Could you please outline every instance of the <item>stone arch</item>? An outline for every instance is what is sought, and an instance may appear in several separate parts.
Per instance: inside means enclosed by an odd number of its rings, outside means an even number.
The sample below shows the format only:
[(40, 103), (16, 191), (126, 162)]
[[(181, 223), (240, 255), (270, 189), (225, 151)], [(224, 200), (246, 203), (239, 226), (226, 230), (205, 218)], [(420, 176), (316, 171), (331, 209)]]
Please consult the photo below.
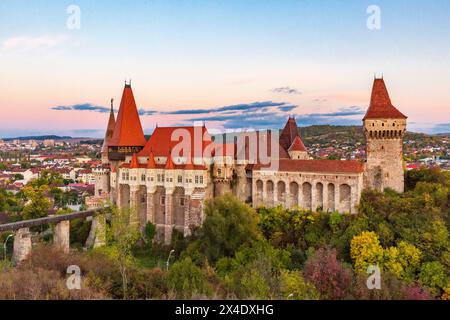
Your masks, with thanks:
[(274, 202), (274, 184), (272, 180), (268, 180), (266, 183), (266, 190), (267, 198), (267, 202), (269, 206), (273, 206)]
[(291, 199), (291, 206), (298, 206), (298, 204), (299, 186), (297, 182), (291, 182), (289, 186), (290, 195)]
[(329, 183), (327, 187), (328, 205), (328, 210), (333, 211), (335, 211), (336, 210), (335, 205), (335, 186), (333, 183)]
[(302, 207), (307, 210), (312, 210), (312, 186), (309, 182), (305, 182), (302, 186)]
[(316, 207), (319, 208), (323, 209), (324, 205), (323, 200), (323, 190), (324, 192), (323, 184), (320, 182), (319, 181), (316, 185)]
[(263, 201), (263, 195), (264, 185), (262, 180), (258, 179), (256, 182), (256, 206), (259, 206)]
[(183, 187), (176, 187), (172, 195), (173, 215), (173, 221), (175, 225), (176, 228), (180, 231), (184, 232), (185, 220), (185, 205), (186, 207), (185, 191)]
[(347, 184), (341, 184), (339, 190), (339, 194), (340, 208), (342, 212), (346, 212), (350, 213), (351, 211), (351, 187)]
[(284, 203), (286, 199), (286, 185), (284, 181), (278, 181), (277, 186), (277, 201), (281, 203)]

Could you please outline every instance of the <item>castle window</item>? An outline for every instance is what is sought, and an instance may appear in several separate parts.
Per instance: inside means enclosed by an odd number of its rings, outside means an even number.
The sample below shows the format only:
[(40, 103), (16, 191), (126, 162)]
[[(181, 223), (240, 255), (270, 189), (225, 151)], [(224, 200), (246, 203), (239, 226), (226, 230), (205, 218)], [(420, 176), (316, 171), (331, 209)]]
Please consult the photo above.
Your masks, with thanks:
[(162, 174), (162, 182), (166, 181), (165, 180), (165, 176), (166, 175)]
[(384, 123), (382, 123), (383, 128), (384, 127)]
[(178, 177), (178, 183), (182, 183), (182, 177), (180, 174)]
[(199, 182), (199, 178), (196, 174), (195, 179), (195, 184), (198, 184)]
[(160, 205), (165, 205), (165, 196), (161, 196), (160, 199)]
[(372, 123), (373, 128), (375, 125), (375, 123)]
[(159, 174), (157, 174), (157, 181), (160, 182), (161, 182), (161, 175)]
[(221, 175), (222, 172), (221, 169), (218, 169), (217, 172), (218, 175)]
[(147, 181), (146, 180), (145, 174), (142, 174), (141, 177), (141, 181), (143, 182)]
[(184, 207), (183, 206), (185, 205), (185, 201), (184, 197), (181, 197), (179, 202), (180, 206)]
[(170, 182), (173, 182), (173, 178), (170, 178)]
[(203, 184), (203, 176), (200, 176), (199, 178), (200, 180), (200, 184)]

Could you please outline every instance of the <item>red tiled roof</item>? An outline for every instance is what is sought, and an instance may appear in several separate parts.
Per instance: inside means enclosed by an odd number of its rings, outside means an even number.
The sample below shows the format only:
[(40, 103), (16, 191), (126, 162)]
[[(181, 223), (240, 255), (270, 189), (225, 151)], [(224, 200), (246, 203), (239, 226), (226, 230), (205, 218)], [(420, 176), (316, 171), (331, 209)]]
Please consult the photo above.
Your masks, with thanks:
[(169, 150), (169, 155), (168, 155), (165, 167), (165, 169), (171, 170), (175, 169), (171, 154), (170, 155), (170, 151)]
[[(248, 160), (253, 159), (251, 160), (257, 159), (257, 162), (260, 162), (261, 156), (272, 157), (282, 159), (290, 159), (289, 155), (286, 149), (282, 147), (279, 141), (274, 142), (278, 144), (278, 157), (272, 155), (272, 131), (265, 132), (256, 131), (256, 147), (250, 147), (250, 144), (253, 143), (249, 137), (247, 137), (245, 145), (245, 159)], [(242, 148), (238, 152), (238, 159), (242, 160), (243, 155), (242, 154)], [(250, 155), (250, 151), (256, 152), (256, 155)], [(261, 144), (266, 144), (266, 146), (262, 147)]]
[(139, 162), (137, 156), (136, 152), (135, 154), (134, 152), (133, 154), (130, 165), (131, 168), (139, 168)]
[[(175, 156), (186, 157), (190, 152), (191, 158), (198, 158), (202, 157), (207, 146), (209, 146), (212, 142), (211, 138), (207, 131), (206, 127), (183, 126), (181, 127), (157, 127), (145, 145), (145, 147), (137, 154), (141, 157), (148, 157), (152, 151), (155, 157), (168, 157), (169, 153), (169, 150), (177, 150)], [(197, 142), (198, 146), (194, 146)], [(186, 142), (183, 141), (187, 138)], [(183, 146), (186, 148), (181, 148)]]
[(290, 116), (284, 128), (281, 133), (280, 138), (280, 145), (286, 150), (290, 149), (289, 148), (292, 144), (296, 136), (299, 136), (297, 122), (296, 124), (295, 118), (291, 117)]
[(301, 136), (296, 136), (292, 144), (289, 148), (288, 151), (300, 151), (307, 152), (307, 150), (302, 141), (300, 137)]
[(144, 146), (146, 142), (142, 128), (133, 93), (130, 85), (125, 85), (115, 127), (109, 146)]
[[(293, 172), (306, 172), (329, 173), (363, 173), (363, 165), (360, 161), (344, 160), (302, 160), (280, 159), (278, 171)], [(266, 165), (260, 165), (258, 164), (252, 167), (255, 170), (260, 170), (269, 167)]]
[(392, 105), (387, 88), (383, 79), (375, 79), (374, 81), (371, 98), (370, 105), (363, 119), (363, 120), (370, 119), (391, 118), (400, 119), (404, 119), (408, 118)]
[(157, 168), (156, 167), (156, 162), (155, 162), (153, 153), (151, 150), (149, 157), (149, 159), (147, 163), (146, 168), (151, 169)]

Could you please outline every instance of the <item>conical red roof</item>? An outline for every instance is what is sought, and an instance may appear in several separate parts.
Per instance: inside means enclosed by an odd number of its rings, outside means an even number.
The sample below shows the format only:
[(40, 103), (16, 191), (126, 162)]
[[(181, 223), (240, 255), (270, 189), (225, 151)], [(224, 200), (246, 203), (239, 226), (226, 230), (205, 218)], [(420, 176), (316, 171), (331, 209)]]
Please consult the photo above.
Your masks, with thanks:
[(391, 118), (400, 119), (404, 119), (408, 118), (392, 105), (390, 97), (384, 81), (384, 79), (375, 79), (374, 81), (371, 98), (370, 105), (363, 120), (370, 119)]
[(302, 151), (307, 152), (307, 150), (302, 141), (299, 135), (294, 138), (294, 140), (288, 151)]
[(106, 153), (108, 151), (108, 147), (111, 142), (112, 137), (114, 132), (115, 124), (115, 119), (113, 107), (113, 100), (111, 100), (111, 109), (109, 118), (107, 128), (104, 139), (101, 152), (104, 153)]
[(139, 164), (137, 154), (135, 153), (133, 153), (132, 160), (131, 158), (130, 168), (135, 169), (135, 168), (139, 168)]
[(172, 159), (171, 152), (170, 150), (169, 153), (167, 157), (167, 163), (166, 161), (165, 169), (171, 170), (176, 168), (175, 167)]
[(295, 118), (291, 117), (290, 116), (284, 128), (281, 133), (279, 140), (280, 141), (280, 145), (286, 150), (288, 150), (292, 144), (296, 136), (299, 136), (297, 122), (296, 124)]
[(156, 164), (153, 153), (151, 150), (149, 157), (149, 159), (147, 165), (147, 169), (152, 169), (156, 168)]
[(124, 89), (116, 123), (111, 141), (109, 146), (144, 146), (146, 142), (142, 128), (131, 85), (126, 84)]

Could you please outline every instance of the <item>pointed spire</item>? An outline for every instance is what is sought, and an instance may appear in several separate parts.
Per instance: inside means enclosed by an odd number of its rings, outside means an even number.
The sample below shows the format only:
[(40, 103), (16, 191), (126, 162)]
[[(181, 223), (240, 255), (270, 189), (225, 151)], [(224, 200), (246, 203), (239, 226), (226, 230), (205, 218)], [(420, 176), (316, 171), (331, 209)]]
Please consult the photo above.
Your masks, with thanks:
[(132, 84), (125, 84), (116, 123), (110, 146), (129, 146), (140, 147), (145, 145), (146, 141), (142, 128), (131, 85)]
[(374, 80), (371, 98), (370, 105), (363, 120), (369, 119), (392, 118), (405, 119), (408, 118), (397, 109), (393, 106), (386, 86), (383, 78), (375, 78)]
[(133, 153), (132, 160), (131, 158), (130, 168), (133, 169), (139, 168), (139, 163), (138, 158), (136, 153)]
[(167, 157), (166, 166), (165, 164), (165, 169), (170, 170), (176, 169), (175, 168), (172, 158), (171, 151), (169, 148), (169, 153)]
[(280, 145), (286, 150), (290, 149), (289, 148), (292, 144), (296, 136), (299, 136), (297, 123), (294, 117), (289, 117), (289, 118), (284, 128), (281, 133), (279, 140), (280, 141)]
[(156, 163), (155, 161), (153, 152), (151, 150), (147, 164), (147, 169), (155, 169), (156, 167)]
[(111, 99), (111, 109), (110, 113), (107, 127), (101, 151), (102, 157), (102, 162), (107, 164), (108, 160), (108, 148), (111, 143), (111, 142), (114, 132), (116, 122), (113, 107), (113, 99)]

